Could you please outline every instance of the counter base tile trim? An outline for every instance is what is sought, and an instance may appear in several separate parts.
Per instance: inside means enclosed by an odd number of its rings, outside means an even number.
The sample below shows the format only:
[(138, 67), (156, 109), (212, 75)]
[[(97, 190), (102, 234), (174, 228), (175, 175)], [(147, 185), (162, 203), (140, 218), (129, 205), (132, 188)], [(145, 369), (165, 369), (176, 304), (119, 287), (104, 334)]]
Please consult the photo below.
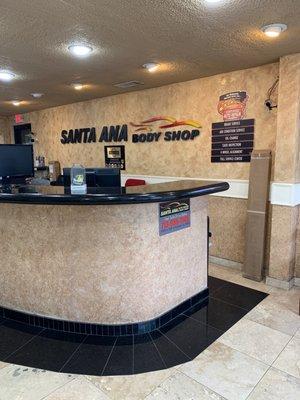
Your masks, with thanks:
[(209, 294), (208, 287), (202, 291), (191, 297), (160, 316), (151, 320), (135, 323), (111, 325), (105, 324), (89, 323), (56, 319), (32, 314), (6, 308), (0, 306), (0, 317), (12, 320), (40, 328), (43, 328), (68, 333), (73, 333), (103, 336), (123, 336), (144, 334), (159, 329), (166, 324), (170, 322), (177, 317), (177, 316), (186, 312), (192, 307), (204, 303), (208, 298)]

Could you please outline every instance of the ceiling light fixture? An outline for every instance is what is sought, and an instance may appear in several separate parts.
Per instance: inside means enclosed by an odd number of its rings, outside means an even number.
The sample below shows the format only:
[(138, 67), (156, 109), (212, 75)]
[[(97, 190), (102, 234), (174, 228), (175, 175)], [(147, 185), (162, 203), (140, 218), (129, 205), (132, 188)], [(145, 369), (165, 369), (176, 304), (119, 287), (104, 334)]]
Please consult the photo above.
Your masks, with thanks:
[(68, 49), (72, 54), (78, 57), (85, 57), (89, 55), (93, 50), (93, 49), (91, 46), (82, 44), (76, 44), (68, 46)]
[(148, 72), (154, 72), (159, 68), (159, 64), (152, 62), (148, 63), (143, 64), (143, 68), (147, 69)]
[(43, 93), (31, 93), (31, 96), (35, 98), (41, 98), (43, 95)]
[(83, 85), (79, 83), (76, 83), (72, 84), (72, 85), (75, 90), (82, 90), (83, 89)]
[(16, 101), (12, 101), (12, 103), (14, 106), (18, 106), (22, 103), (20, 101), (14, 100)]
[(266, 36), (273, 38), (278, 37), (281, 33), (287, 29), (287, 25), (286, 24), (276, 23), (274, 24), (272, 24), (264, 26), (261, 29), (263, 33), (265, 33)]
[(9, 71), (4, 70), (0, 70), (0, 79), (1, 81), (8, 82), (14, 79), (16, 76), (15, 74)]

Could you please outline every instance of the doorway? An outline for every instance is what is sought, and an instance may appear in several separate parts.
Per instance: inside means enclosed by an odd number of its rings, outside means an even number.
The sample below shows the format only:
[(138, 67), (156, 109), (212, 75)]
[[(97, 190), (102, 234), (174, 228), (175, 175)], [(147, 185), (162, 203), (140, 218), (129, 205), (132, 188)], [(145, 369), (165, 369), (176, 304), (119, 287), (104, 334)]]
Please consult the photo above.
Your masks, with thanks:
[(20, 125), (15, 125), (14, 128), (14, 138), (15, 144), (28, 144), (32, 143), (31, 124), (24, 124)]

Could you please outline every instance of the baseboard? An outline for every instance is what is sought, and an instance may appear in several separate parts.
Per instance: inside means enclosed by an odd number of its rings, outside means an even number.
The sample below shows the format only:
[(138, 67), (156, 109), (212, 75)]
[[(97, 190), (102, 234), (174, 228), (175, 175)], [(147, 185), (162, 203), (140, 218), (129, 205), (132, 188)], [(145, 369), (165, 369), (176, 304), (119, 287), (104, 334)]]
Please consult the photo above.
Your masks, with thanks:
[(295, 284), (295, 280), (296, 279), (292, 278), (288, 281), (281, 280), (271, 277), (267, 276), (266, 279), (266, 284), (270, 286), (286, 290), (290, 290), (293, 286)]
[(226, 267), (241, 271), (242, 269), (243, 264), (232, 260), (224, 259), (219, 257), (213, 256), (209, 256), (209, 260), (211, 263)]
[(300, 287), (300, 278), (298, 277), (294, 277), (294, 285), (298, 287)]

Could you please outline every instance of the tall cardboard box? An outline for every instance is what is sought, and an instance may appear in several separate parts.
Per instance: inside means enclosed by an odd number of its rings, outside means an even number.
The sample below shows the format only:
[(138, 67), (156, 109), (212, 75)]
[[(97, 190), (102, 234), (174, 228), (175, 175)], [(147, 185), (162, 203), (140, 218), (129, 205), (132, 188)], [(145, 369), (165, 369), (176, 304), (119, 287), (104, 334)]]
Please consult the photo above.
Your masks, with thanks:
[(251, 156), (247, 213), (244, 262), (243, 267), (243, 276), (256, 281), (261, 281), (263, 277), (264, 263), (264, 259), (266, 243), (267, 219), (270, 181), (271, 161), (271, 150), (254, 150)]

